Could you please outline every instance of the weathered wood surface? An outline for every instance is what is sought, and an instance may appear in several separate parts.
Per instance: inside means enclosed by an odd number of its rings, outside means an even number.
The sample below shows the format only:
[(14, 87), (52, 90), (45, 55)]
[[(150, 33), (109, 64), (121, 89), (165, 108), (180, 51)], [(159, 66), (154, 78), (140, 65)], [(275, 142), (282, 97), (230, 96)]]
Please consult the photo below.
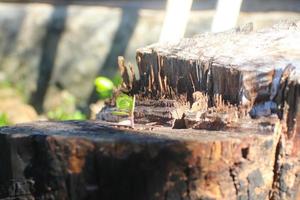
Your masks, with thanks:
[(132, 92), (143, 98), (142, 101), (147, 97), (151, 99), (159, 99), (163, 98), (172, 99), (184, 98), (191, 103), (193, 103), (192, 95), (196, 91), (201, 91), (207, 93), (210, 106), (213, 104), (212, 100), (214, 95), (219, 94), (224, 100), (236, 105), (248, 106), (250, 110), (253, 106), (264, 102), (271, 101), (278, 105), (285, 101), (288, 97), (282, 94), (286, 86), (285, 82), (289, 80), (290, 74), (299, 73), (300, 53), (300, 30), (300, 23), (282, 23), (271, 28), (252, 33), (250, 25), (227, 32), (214, 34), (204, 34), (190, 38), (184, 39), (176, 43), (155, 44), (144, 48), (138, 49), (137, 54), (137, 61), (139, 69), (140, 81), (136, 81), (133, 85)]
[[(276, 162), (274, 166), (274, 177), (273, 190), (270, 194), (270, 199), (298, 199), (292, 191), (300, 191), (299, 181), (300, 137), (299, 123), (300, 115), (299, 109), (300, 91), (300, 22), (283, 22), (271, 28), (253, 32), (250, 24), (224, 33), (213, 34), (209, 33), (189, 38), (173, 43), (158, 43), (137, 50), (137, 58), (140, 80), (132, 79), (126, 89), (137, 96), (136, 116), (142, 115), (144, 120), (148, 123), (152, 121), (162, 123), (166, 125), (171, 125), (175, 128), (186, 128), (228, 130), (237, 121), (249, 120), (254, 121), (262, 116), (268, 117), (275, 114), (281, 122), (281, 135), (277, 145)], [(199, 101), (193, 96), (199, 92), (202, 96)], [(164, 102), (173, 102), (162, 107), (156, 106)], [(146, 102), (157, 102), (154, 106)], [(154, 114), (153, 110), (161, 110)], [(234, 117), (235, 111), (238, 117)], [(185, 104), (189, 104), (188, 109)]]
[(277, 91), (278, 82), (275, 82), (272, 88), (272, 83), (275, 78), (280, 78), (283, 70), (289, 65), (298, 67), (300, 54), (299, 52), (300, 34), (299, 28), (296, 23), (283, 23), (268, 29), (263, 30), (256, 32), (251, 32), (251, 25), (227, 32), (223, 33), (209, 34), (204, 34), (190, 38), (184, 39), (176, 43), (159, 43), (143, 48), (137, 50), (137, 61), (141, 78), (140, 85), (136, 86), (140, 90), (144, 91), (144, 94), (152, 97), (174, 97), (180, 94), (186, 94), (190, 99), (193, 91), (198, 90), (204, 91), (210, 94), (221, 94), (224, 99), (236, 104), (249, 102), (253, 103), (267, 99), (274, 98)]
[[(273, 171), (276, 161), (276, 148), (280, 134), (280, 124), (278, 120), (272, 119), (253, 122), (245, 122), (243, 126), (229, 131), (211, 131), (186, 129), (174, 130), (164, 127), (151, 127), (151, 130), (134, 130), (110, 127), (102, 122), (40, 122), (9, 127), (0, 128), (0, 161), (0, 183), (1, 189), (0, 198), (15, 197), (26, 199), (126, 199), (134, 200), (145, 199), (241, 199), (268, 199), (274, 183)], [(291, 195), (295, 196), (299, 190), (291, 191)], [(292, 187), (297, 187), (296, 181)]]
[[(270, 28), (253, 32), (250, 24), (228, 32), (213, 34), (209, 33), (189, 38), (173, 43), (159, 43), (137, 50), (137, 60), (139, 71), (140, 81), (133, 81), (131, 92), (137, 94), (138, 98), (137, 105), (144, 104), (147, 99), (158, 100), (167, 99), (176, 101), (184, 99), (192, 107), (195, 102), (193, 95), (197, 90), (207, 94), (207, 107), (217, 106), (215, 102), (216, 95), (220, 95), (224, 101), (249, 112), (251, 117), (267, 116), (276, 113), (280, 119), (286, 120), (288, 139), (295, 136), (295, 123), (299, 93), (300, 61), (300, 22), (285, 22)], [(149, 118), (153, 117), (150, 112)], [(177, 119), (183, 117), (179, 115)], [(136, 110), (139, 111), (139, 105)]]

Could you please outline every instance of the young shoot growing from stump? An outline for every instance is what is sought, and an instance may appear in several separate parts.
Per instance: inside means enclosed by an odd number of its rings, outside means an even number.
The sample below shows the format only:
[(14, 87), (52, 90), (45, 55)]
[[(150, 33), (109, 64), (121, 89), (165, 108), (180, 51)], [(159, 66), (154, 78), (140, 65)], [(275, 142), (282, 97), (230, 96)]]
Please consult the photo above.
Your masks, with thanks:
[(133, 129), (134, 127), (134, 112), (135, 100), (135, 96), (131, 97), (123, 93), (118, 96), (117, 96), (116, 100), (116, 104), (117, 110), (112, 112), (113, 115), (124, 116), (128, 116), (130, 119), (130, 125)]
[[(134, 114), (135, 100), (135, 96), (132, 97), (127, 95), (123, 93), (122, 93), (115, 96), (115, 103), (116, 107), (111, 109), (109, 109), (109, 113), (107, 114), (111, 115), (122, 118), (122, 117), (126, 117), (129, 118), (129, 123), (128, 120), (122, 120), (117, 122), (117, 125), (124, 125), (128, 126), (128, 125), (132, 128), (134, 128)], [(103, 99), (108, 99), (114, 97), (114, 93), (117, 89), (117, 85), (116, 85), (109, 79), (105, 77), (97, 77), (95, 80), (96, 91), (98, 92), (100, 99), (105, 100)], [(118, 83), (120, 84), (122, 81)]]

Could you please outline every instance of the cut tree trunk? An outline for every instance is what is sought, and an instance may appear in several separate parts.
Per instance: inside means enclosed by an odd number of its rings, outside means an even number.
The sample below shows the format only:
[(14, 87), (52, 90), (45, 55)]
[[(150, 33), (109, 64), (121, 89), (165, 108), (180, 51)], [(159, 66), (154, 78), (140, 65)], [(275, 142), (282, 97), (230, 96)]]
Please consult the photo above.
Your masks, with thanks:
[[(166, 125), (171, 125), (175, 128), (185, 128), (223, 130), (229, 130), (233, 127), (241, 126), (236, 121), (250, 120), (254, 122), (257, 118), (268, 117), (275, 114), (281, 122), (281, 133), (276, 152), (276, 162), (274, 166), (274, 181), (269, 198), (274, 199), (296, 199), (300, 197), (295, 194), (300, 188), (299, 162), (300, 158), (300, 125), (296, 123), (300, 118), (298, 109), (300, 92), (300, 22), (283, 22), (270, 28), (254, 32), (252, 30), (252, 23), (227, 32), (214, 34), (204, 34), (190, 38), (183, 39), (174, 43), (159, 43), (137, 50), (137, 58), (140, 80), (133, 78), (131, 83), (125, 84), (131, 93), (137, 95), (136, 120), (142, 123), (149, 123), (153, 122)], [(200, 99), (195, 97), (195, 93), (200, 93)], [(191, 107), (187, 110), (187, 103)]]
[(275, 153), (279, 138), (280, 124), (278, 120), (272, 119), (262, 125), (257, 120), (257, 124), (250, 123), (241, 128), (229, 131), (198, 131), (190, 129), (182, 130), (172, 130), (165, 127), (155, 127), (150, 130), (133, 130), (118, 128), (113, 128), (102, 122), (40, 122), (1, 129), (1, 147), (0, 158), (1, 162), (0, 179), (1, 189), (0, 198), (15, 197), (26, 199), (134, 199), (234, 199), (267, 199), (273, 184), (273, 170), (276, 159)]
[[(169, 200), (193, 199), (209, 200), (237, 199), (260, 200), (300, 200), (300, 128), (297, 123), (300, 119), (299, 109), (300, 31), (296, 23), (284, 23), (275, 27), (257, 32), (252, 32), (248, 26), (224, 33), (201, 35), (175, 43), (156, 44), (138, 50), (137, 59), (140, 80), (136, 78), (132, 67), (127, 67), (123, 59), (118, 59), (124, 82), (122, 90), (136, 96), (135, 121), (135, 128), (122, 127), (116, 122), (93, 121), (79, 122), (40, 122), (0, 128), (0, 150), (0, 198), (47, 199), (156, 199)], [(115, 102), (111, 102), (99, 116), (104, 119), (111, 119), (109, 109)]]

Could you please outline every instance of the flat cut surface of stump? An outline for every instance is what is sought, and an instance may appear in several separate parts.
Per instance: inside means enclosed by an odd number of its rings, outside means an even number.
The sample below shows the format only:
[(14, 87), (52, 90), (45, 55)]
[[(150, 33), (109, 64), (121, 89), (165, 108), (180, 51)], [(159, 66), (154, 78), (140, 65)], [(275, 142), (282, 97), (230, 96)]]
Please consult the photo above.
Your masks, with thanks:
[(0, 157), (1, 163), (6, 163), (0, 165), (0, 198), (21, 197), (25, 199), (162, 199), (268, 199), (274, 179), (273, 172), (275, 161), (276, 146), (278, 142), (280, 125), (277, 120), (270, 120), (269, 123), (259, 123), (246, 125), (239, 130), (225, 131), (185, 130), (174, 130), (162, 127), (148, 127), (149, 130), (134, 130), (112, 127), (102, 122), (41, 122), (1, 128), (0, 133), (0, 143), (1, 148)]

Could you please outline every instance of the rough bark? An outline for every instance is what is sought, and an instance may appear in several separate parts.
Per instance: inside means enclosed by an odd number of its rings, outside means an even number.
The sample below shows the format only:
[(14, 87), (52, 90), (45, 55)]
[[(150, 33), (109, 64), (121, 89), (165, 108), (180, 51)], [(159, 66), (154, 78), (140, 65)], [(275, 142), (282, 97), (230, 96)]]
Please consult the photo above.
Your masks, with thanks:
[(280, 124), (278, 120), (272, 119), (267, 123), (259, 121), (255, 124), (251, 122), (242, 127), (229, 131), (198, 131), (190, 129), (183, 130), (172, 130), (162, 127), (144, 131), (124, 129), (111, 127), (101, 122), (39, 122), (0, 129), (1, 147), (0, 159), (2, 164), (0, 172), (1, 198), (48, 199), (170, 199), (267, 199), (273, 183), (273, 168), (275, 161), (275, 152), (279, 137)]

